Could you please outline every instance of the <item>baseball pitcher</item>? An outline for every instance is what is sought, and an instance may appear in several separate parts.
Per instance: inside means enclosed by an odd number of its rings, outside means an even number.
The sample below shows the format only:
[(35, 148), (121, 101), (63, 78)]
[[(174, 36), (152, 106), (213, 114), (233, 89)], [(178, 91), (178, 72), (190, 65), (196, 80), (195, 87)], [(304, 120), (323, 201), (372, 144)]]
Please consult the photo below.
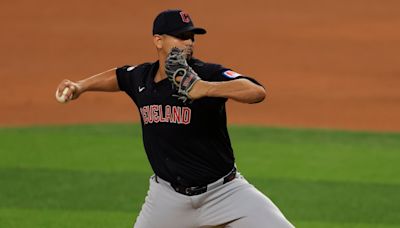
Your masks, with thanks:
[(190, 16), (182, 10), (167, 10), (162, 12), (155, 18), (152, 31), (154, 45), (157, 51), (158, 61), (119, 67), (76, 82), (64, 79), (58, 86), (56, 96), (61, 103), (76, 99), (83, 93), (89, 91), (123, 91), (130, 97), (140, 112), (144, 147), (154, 173), (149, 180), (149, 190), (141, 211), (134, 225), (135, 228), (196, 228), (203, 227), (258, 228), (289, 228), (293, 226), (267, 196), (263, 194), (247, 181), (238, 171), (227, 128), (225, 103), (229, 99), (244, 103), (256, 103), (264, 100), (266, 93), (262, 85), (252, 78), (234, 71), (218, 64), (204, 62), (193, 57), (195, 40), (195, 35), (207, 33), (205, 29), (195, 26)]

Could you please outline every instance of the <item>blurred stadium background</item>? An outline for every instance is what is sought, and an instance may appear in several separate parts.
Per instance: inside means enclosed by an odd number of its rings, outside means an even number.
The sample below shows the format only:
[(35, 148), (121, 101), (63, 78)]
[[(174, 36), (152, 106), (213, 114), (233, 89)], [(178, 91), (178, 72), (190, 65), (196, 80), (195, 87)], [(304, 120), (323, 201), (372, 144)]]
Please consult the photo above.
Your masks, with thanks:
[(244, 74), (251, 75), (264, 84), (268, 91), (267, 101), (254, 106), (228, 102), (228, 114), (233, 143), (242, 173), (276, 202), (289, 219), (298, 227), (400, 227), (400, 184), (398, 165), (400, 161), (400, 67), (398, 55), (400, 51), (400, 18), (398, 1), (359, 0), (349, 1), (317, 0), (248, 1), (123, 1), (56, 1), (42, 0), (34, 1), (18, 0), (1, 2), (0, 78), (3, 83), (0, 96), (0, 227), (131, 227), (146, 194), (148, 177), (151, 173), (141, 142), (137, 110), (126, 95), (97, 93), (83, 95), (79, 102), (63, 105), (56, 103), (54, 96), (56, 86), (64, 78), (77, 80), (113, 67), (156, 60), (151, 40), (152, 21), (159, 11), (169, 8), (181, 8), (189, 12), (196, 25), (206, 27), (209, 33), (196, 39), (196, 57), (207, 61), (220, 63)]

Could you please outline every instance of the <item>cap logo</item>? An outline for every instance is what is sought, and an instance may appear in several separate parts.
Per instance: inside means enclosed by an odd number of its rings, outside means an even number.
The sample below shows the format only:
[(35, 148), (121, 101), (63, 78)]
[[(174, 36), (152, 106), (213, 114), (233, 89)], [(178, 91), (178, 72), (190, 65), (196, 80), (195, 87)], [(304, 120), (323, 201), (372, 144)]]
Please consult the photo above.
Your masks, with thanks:
[(190, 22), (190, 18), (188, 13), (182, 12), (180, 12), (180, 16), (181, 16), (183, 22), (185, 23), (189, 23)]

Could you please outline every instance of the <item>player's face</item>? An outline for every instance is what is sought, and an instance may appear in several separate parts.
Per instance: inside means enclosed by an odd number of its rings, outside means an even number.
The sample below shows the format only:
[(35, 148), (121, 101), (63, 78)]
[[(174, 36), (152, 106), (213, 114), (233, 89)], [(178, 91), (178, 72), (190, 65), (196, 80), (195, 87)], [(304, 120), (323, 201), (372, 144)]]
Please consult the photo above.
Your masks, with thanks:
[(189, 59), (193, 56), (194, 40), (194, 35), (196, 35), (192, 32), (186, 32), (175, 35), (162, 35), (162, 49), (165, 55), (167, 55), (173, 46), (183, 50), (185, 54), (187, 59)]

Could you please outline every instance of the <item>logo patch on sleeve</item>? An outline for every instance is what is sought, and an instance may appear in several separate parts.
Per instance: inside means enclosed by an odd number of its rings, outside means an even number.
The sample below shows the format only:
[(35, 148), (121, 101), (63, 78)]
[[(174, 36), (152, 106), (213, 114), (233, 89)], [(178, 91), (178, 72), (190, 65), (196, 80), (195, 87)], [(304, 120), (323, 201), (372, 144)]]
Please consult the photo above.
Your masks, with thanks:
[(132, 66), (130, 67), (129, 67), (125, 70), (129, 71), (133, 71), (131, 70), (135, 69), (136, 66)]
[(240, 76), (242, 75), (238, 73), (230, 70), (228, 70), (224, 72), (223, 75), (228, 78), (235, 78), (239, 76)]

